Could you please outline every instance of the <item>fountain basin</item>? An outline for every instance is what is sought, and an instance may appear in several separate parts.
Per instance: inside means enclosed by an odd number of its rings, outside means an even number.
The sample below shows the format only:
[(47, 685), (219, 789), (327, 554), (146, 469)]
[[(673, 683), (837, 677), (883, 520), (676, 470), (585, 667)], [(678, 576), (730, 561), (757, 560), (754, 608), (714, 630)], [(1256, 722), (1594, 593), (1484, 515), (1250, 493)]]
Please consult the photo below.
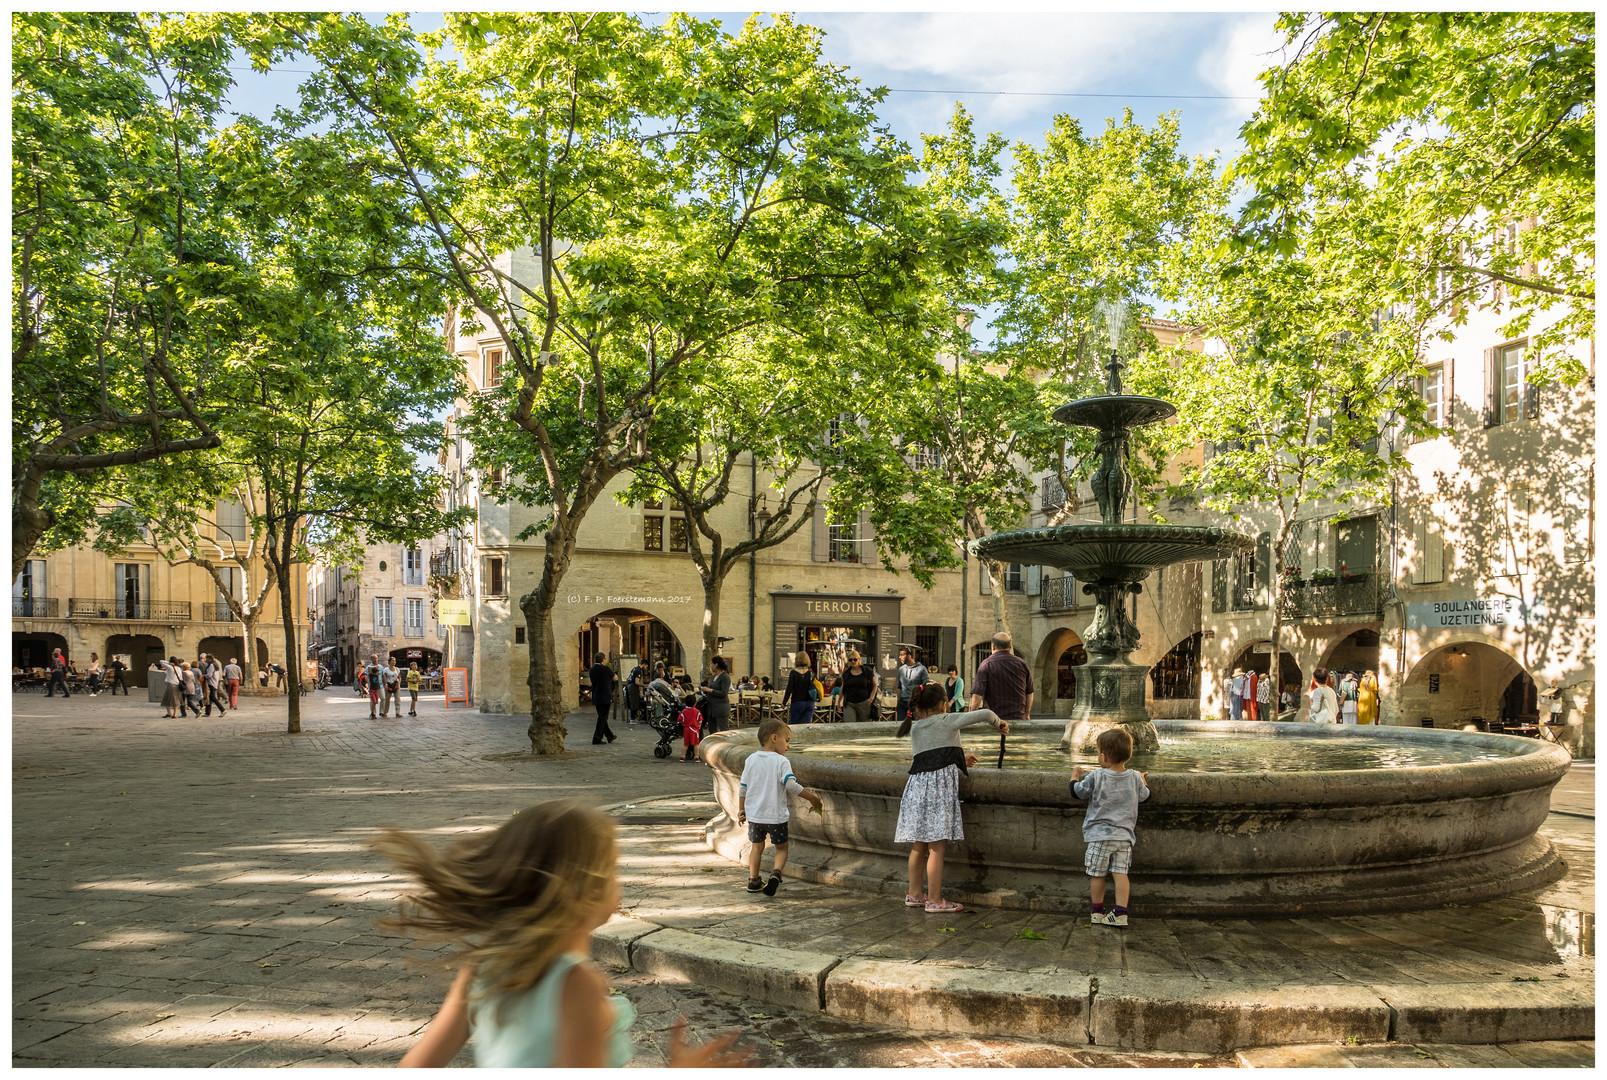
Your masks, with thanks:
[[(1151, 798), (1141, 807), (1131, 875), (1135, 910), (1142, 913), (1217, 915), (1328, 913), (1424, 908), (1479, 900), (1545, 884), (1561, 875), (1562, 863), (1538, 829), (1549, 811), (1549, 794), (1571, 760), (1559, 746), (1507, 736), (1397, 728), (1160, 720), (1154, 723), (1164, 740), (1228, 733), (1246, 741), (1271, 740), (1268, 753), (1296, 755), (1309, 740), (1359, 740), (1384, 746), (1463, 750), (1470, 760), (1431, 765), (1317, 771), (1150, 773)], [(1081, 833), (1083, 806), (1067, 790), (1072, 758), (1060, 769), (993, 769), (991, 751), (961, 784), (966, 839), (950, 846), (945, 863), (945, 897), (1010, 908), (1079, 913), (1088, 905)], [(810, 879), (896, 895), (906, 888), (908, 846), (892, 842), (908, 756), (883, 761), (838, 759), (810, 752), (811, 744), (851, 743), (857, 725), (796, 728), (790, 758), (799, 780), (825, 799), (825, 815), (793, 814), (788, 870)], [(735, 823), (742, 763), (758, 746), (751, 728), (711, 736), (699, 749), (713, 771), (715, 796), (724, 811), (705, 826), (705, 842), (733, 861), (745, 858), (745, 831)], [(1030, 721), (1012, 728), (1011, 740), (1027, 736), (1051, 745), (1061, 734), (1057, 721)], [(983, 729), (965, 741), (979, 753), (998, 743)], [(865, 724), (869, 738), (886, 738), (886, 727)]]
[(1072, 524), (1002, 532), (975, 542), (977, 554), (1003, 562), (1044, 565), (1069, 570), (1083, 580), (1141, 581), (1155, 570), (1180, 562), (1226, 558), (1254, 548), (1255, 538), (1220, 527), (1140, 524)]

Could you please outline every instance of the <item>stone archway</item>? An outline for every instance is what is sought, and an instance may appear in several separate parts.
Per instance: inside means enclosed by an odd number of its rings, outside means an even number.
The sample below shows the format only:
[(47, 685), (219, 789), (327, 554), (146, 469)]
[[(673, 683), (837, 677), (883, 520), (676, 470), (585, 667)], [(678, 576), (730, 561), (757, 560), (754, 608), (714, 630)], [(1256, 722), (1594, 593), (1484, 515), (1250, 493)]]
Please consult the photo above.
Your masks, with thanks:
[(149, 670), (156, 660), (165, 658), (169, 653), (165, 641), (153, 635), (112, 635), (106, 639), (103, 660), (109, 663), (112, 656), (122, 655), (127, 657), (128, 670), (125, 677), (130, 686), (146, 687), (149, 683)]
[(1040, 645), (1033, 669), (1035, 688), (1035, 712), (1058, 716), (1071, 716), (1076, 680), (1075, 669), (1086, 663), (1087, 657), (1082, 638), (1073, 630), (1062, 627), (1051, 632)]
[(673, 621), (669, 614), (636, 607), (616, 607), (594, 612), (576, 622), (560, 640), (560, 662), (566, 681), (575, 680), (566, 691), (566, 698), (576, 706), (589, 702), (589, 682), (585, 674), (596, 652), (603, 652), (610, 663), (619, 655), (636, 654), (649, 668), (661, 659), (672, 668), (681, 666), (695, 679), (702, 641), (697, 621), (701, 608), (695, 613), (687, 611), (692, 626), (685, 625), (687, 618)]
[(1354, 671), (1359, 675), (1369, 670), (1379, 673), (1381, 636), (1375, 627), (1362, 627), (1333, 642), (1325, 651), (1320, 666), (1332, 671)]
[(1534, 700), (1533, 680), (1520, 661), (1501, 648), (1485, 640), (1469, 639), (1450, 642), (1430, 651), (1410, 667), (1403, 682), (1400, 701), (1401, 722), (1415, 726), (1429, 717), (1436, 727), (1458, 728), (1481, 720), (1491, 727), (1504, 719), (1514, 723), (1520, 717), (1504, 715), (1516, 703), (1525, 708)]
[(64, 658), (71, 658), (66, 638), (58, 634), (42, 632), (13, 632), (13, 667), (49, 668), (54, 649), (61, 649)]
[[(1236, 655), (1224, 670), (1229, 675), (1236, 668), (1257, 672), (1259, 678), (1265, 678), (1271, 670), (1271, 643), (1268, 638), (1249, 643)], [(1296, 658), (1291, 652), (1283, 650), (1279, 670), (1279, 685), (1274, 688), (1273, 696), (1274, 710), (1283, 690), (1293, 692), (1298, 709), (1305, 688), (1302, 670)], [(1277, 719), (1273, 716), (1261, 719)]]

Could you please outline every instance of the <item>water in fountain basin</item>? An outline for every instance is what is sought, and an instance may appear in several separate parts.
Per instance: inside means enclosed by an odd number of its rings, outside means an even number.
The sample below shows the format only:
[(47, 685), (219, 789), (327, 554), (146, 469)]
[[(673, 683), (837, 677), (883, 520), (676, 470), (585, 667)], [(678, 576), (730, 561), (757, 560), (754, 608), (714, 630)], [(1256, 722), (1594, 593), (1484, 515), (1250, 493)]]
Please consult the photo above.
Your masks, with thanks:
[[(1128, 767), (1155, 773), (1288, 772), (1400, 768), (1501, 760), (1511, 756), (1492, 749), (1449, 742), (1441, 744), (1411, 744), (1288, 734), (1255, 739), (1236, 732), (1171, 734), (1162, 731), (1159, 753), (1135, 754)], [(793, 744), (788, 754), (795, 759), (814, 757), (867, 762), (909, 761), (909, 741), (887, 734), (833, 737), (818, 729)], [(1060, 750), (1058, 727), (1010, 734), (1006, 740), (1005, 769), (1068, 771), (1076, 765), (1097, 766), (1097, 754)], [(998, 760), (998, 736), (984, 730), (977, 734), (967, 733), (962, 740), (968, 751), (981, 759), (976, 769), (993, 768)]]

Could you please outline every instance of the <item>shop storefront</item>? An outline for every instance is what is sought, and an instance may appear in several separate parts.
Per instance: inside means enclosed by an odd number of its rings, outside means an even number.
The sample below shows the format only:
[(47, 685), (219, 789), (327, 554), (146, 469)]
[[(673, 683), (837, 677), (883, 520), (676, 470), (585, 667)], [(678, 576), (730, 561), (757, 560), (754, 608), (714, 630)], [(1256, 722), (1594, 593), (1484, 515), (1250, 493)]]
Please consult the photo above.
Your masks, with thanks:
[(777, 687), (784, 685), (798, 651), (809, 652), (816, 675), (834, 674), (843, 670), (849, 648), (856, 649), (867, 663), (873, 663), (885, 689), (896, 672), (902, 596), (875, 597), (821, 594), (797, 595), (789, 591), (772, 592), (774, 661), (771, 677)]

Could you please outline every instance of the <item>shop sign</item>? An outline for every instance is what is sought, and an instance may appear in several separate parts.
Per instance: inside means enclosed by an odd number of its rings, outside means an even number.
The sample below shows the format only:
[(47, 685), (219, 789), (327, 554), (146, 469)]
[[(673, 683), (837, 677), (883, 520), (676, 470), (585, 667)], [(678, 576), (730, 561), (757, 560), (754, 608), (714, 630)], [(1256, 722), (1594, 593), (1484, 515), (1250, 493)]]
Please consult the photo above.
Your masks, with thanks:
[(1486, 627), (1521, 627), (1544, 615), (1543, 606), (1536, 600), (1525, 602), (1518, 597), (1490, 596), (1407, 604), (1407, 626), (1411, 629), (1464, 629)]
[(439, 623), (447, 625), (470, 625), (470, 601), (442, 599), (438, 601), (438, 607), (437, 618)]
[(772, 594), (775, 620), (813, 624), (842, 625), (872, 625), (883, 622), (898, 623), (902, 597), (869, 598), (865, 597), (796, 596), (782, 594)]

